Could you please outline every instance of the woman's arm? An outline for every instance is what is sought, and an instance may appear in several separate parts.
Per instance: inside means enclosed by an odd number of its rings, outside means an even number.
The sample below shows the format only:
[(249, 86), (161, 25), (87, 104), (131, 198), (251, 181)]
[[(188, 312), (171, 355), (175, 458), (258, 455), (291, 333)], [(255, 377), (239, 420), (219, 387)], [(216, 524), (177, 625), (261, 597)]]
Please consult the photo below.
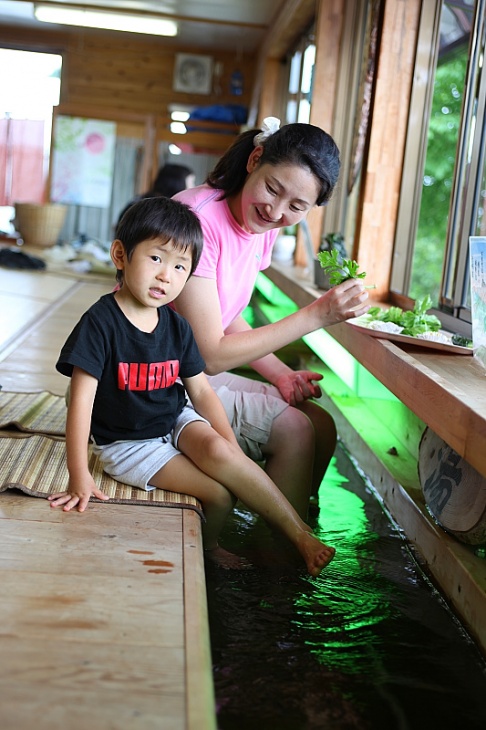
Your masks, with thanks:
[(67, 466), (69, 474), (69, 484), (67, 490), (50, 496), (51, 506), (63, 506), (64, 511), (68, 511), (75, 507), (81, 512), (85, 510), (91, 495), (101, 499), (109, 499), (106, 495), (97, 488), (88, 467), (88, 448), (91, 426), (91, 419), (93, 404), (98, 384), (98, 380), (79, 368), (74, 367), (71, 382), (70, 394), (66, 424), (66, 444)]
[(214, 374), (260, 360), (290, 343), (313, 331), (365, 313), (370, 306), (366, 303), (368, 296), (361, 281), (352, 279), (332, 288), (312, 303), (277, 322), (253, 329), (228, 328), (226, 334), (223, 330), (221, 313), (216, 280), (193, 276), (188, 281), (176, 302), (178, 312), (188, 320), (192, 327), (201, 353), (206, 362), (206, 371), (210, 374)]
[[(277, 387), (283, 399), (289, 404), (294, 406), (310, 398), (318, 398), (321, 394), (321, 388), (313, 382), (323, 379), (322, 374), (313, 371), (303, 370), (294, 371), (274, 354), (269, 354), (248, 364), (268, 382)], [(226, 334), (251, 330), (250, 325), (240, 316), (226, 329)]]

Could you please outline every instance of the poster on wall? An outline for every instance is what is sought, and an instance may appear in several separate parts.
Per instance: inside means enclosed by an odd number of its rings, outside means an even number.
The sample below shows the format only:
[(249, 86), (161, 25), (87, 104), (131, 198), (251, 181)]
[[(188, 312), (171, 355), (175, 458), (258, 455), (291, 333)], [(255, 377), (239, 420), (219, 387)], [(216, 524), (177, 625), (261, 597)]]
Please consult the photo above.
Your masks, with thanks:
[(486, 237), (475, 236), (469, 238), (470, 248), (471, 301), (472, 329), (473, 346), (475, 350), (481, 346), (486, 347)]
[(108, 208), (111, 202), (116, 136), (116, 123), (107, 121), (58, 115), (54, 120), (53, 141), (51, 168), (51, 201), (59, 203)]

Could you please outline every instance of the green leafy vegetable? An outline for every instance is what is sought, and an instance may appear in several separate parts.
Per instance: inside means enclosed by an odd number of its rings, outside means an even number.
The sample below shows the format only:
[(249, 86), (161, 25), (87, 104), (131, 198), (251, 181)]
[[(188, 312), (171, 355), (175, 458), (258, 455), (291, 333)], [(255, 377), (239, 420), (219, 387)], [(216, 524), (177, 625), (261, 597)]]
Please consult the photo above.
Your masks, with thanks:
[(441, 327), (441, 322), (434, 314), (427, 314), (427, 310), (432, 306), (432, 299), (427, 295), (425, 298), (416, 300), (413, 310), (403, 310), (399, 307), (393, 306), (386, 310), (379, 307), (373, 307), (369, 309), (365, 317), (369, 321), (376, 321), (391, 322), (403, 327), (401, 334), (412, 336), (416, 336), (428, 332), (433, 332), (438, 331)]
[(352, 278), (355, 279), (366, 277), (366, 272), (359, 273), (357, 262), (346, 258), (342, 258), (338, 250), (334, 249), (330, 251), (321, 251), (316, 255), (324, 271), (329, 274), (329, 281), (332, 287)]
[(451, 340), (453, 344), (460, 346), (472, 348), (473, 346), (473, 341), (469, 338), (465, 336), (463, 336), (459, 334), (453, 334)]

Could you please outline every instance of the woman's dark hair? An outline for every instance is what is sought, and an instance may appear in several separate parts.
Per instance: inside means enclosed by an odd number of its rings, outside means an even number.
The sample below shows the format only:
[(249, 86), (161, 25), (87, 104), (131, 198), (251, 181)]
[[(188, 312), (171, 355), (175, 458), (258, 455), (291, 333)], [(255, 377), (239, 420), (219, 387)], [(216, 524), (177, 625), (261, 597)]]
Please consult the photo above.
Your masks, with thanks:
[(186, 180), (188, 176), (194, 174), (192, 169), (184, 165), (168, 163), (160, 169), (152, 185), (151, 189), (144, 194), (144, 197), (149, 197), (152, 195), (162, 195), (167, 197), (171, 197), (181, 191), (186, 189)]
[(167, 164), (160, 168), (151, 188), (144, 193), (131, 200), (121, 211), (118, 216), (117, 225), (130, 206), (137, 200), (144, 198), (150, 198), (159, 196), (172, 197), (177, 193), (187, 188), (186, 180), (188, 176), (194, 174), (193, 170), (185, 165), (175, 164)]
[[(153, 197), (139, 200), (129, 207), (116, 227), (115, 238), (121, 240), (129, 262), (137, 245), (146, 240), (160, 239), (164, 242), (171, 241), (176, 248), (183, 251), (190, 250), (192, 257), (190, 276), (195, 271), (201, 255), (203, 244), (203, 234), (199, 220), (194, 212), (186, 205), (181, 202), (162, 197)], [(117, 281), (122, 284), (123, 278), (123, 271), (117, 271)]]
[[(258, 164), (269, 164), (277, 166), (284, 164), (298, 165), (308, 168), (320, 183), (320, 191), (316, 204), (323, 205), (329, 200), (338, 179), (340, 168), (339, 149), (330, 135), (314, 125), (302, 123), (292, 123), (284, 126), (266, 138), (262, 144), (263, 152)], [(241, 134), (219, 160), (212, 172), (207, 176), (206, 183), (212, 187), (223, 191), (222, 199), (233, 196), (241, 191), (247, 177), (247, 161), (254, 148), (254, 137), (262, 130), (254, 129)]]

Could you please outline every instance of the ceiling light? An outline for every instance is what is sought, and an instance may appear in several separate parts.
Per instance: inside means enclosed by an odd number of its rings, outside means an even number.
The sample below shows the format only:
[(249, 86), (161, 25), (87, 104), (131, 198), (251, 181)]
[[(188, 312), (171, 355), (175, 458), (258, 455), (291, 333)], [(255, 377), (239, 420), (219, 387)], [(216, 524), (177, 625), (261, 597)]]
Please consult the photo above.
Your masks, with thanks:
[(182, 122), (177, 122), (175, 121), (170, 123), (170, 131), (175, 134), (186, 134), (187, 130), (185, 126)]
[(94, 28), (164, 36), (177, 36), (177, 25), (174, 21), (153, 16), (87, 10), (75, 8), (57, 7), (39, 4), (34, 6), (34, 14), (37, 20), (44, 22)]
[(186, 111), (177, 110), (171, 112), (171, 119), (174, 121), (186, 122), (189, 118), (190, 117), (190, 113)]

